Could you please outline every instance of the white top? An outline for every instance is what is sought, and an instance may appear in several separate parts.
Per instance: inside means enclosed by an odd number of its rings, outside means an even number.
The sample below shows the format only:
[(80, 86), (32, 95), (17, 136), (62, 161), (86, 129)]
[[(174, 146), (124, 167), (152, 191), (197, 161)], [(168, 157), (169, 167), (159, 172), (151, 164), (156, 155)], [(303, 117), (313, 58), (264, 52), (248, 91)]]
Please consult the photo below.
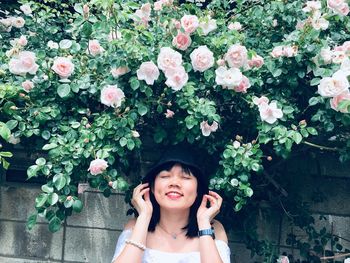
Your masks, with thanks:
[[(163, 262), (170, 263), (200, 263), (200, 255), (199, 251), (190, 252), (184, 253), (177, 253), (165, 252), (153, 249), (146, 248), (142, 259), (142, 263), (165, 263)], [(224, 263), (230, 263), (230, 250), (228, 246), (225, 241), (219, 240), (214, 240), (221, 258)], [(116, 259), (120, 254), (125, 246), (125, 241), (130, 237), (132, 232), (130, 228), (122, 232), (119, 237), (117, 243), (115, 252), (112, 261)]]

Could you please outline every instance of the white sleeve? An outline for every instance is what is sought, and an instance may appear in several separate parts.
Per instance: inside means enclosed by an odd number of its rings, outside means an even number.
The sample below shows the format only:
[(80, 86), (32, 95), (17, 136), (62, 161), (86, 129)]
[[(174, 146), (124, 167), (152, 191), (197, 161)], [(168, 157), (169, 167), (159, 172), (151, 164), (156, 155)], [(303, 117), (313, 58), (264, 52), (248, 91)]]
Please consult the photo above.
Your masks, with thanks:
[(116, 247), (115, 252), (113, 257), (112, 262), (120, 255), (125, 246), (125, 241), (131, 236), (132, 230), (130, 229), (125, 229), (127, 230), (123, 230), (121, 234), (119, 236)]
[(216, 245), (221, 258), (224, 263), (230, 263), (230, 249), (227, 244), (227, 243), (221, 240), (215, 240)]

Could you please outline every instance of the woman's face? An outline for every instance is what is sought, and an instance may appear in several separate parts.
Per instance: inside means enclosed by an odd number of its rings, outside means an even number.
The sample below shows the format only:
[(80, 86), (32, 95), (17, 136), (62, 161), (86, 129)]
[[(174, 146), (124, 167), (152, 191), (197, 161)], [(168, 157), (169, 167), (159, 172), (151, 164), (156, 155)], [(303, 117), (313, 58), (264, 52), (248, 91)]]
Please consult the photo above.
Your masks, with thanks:
[(155, 178), (153, 193), (157, 202), (161, 208), (180, 209), (189, 209), (194, 202), (197, 196), (197, 186), (198, 182), (196, 177), (190, 173), (186, 173), (180, 164), (176, 164), (168, 171), (164, 170), (159, 173)]

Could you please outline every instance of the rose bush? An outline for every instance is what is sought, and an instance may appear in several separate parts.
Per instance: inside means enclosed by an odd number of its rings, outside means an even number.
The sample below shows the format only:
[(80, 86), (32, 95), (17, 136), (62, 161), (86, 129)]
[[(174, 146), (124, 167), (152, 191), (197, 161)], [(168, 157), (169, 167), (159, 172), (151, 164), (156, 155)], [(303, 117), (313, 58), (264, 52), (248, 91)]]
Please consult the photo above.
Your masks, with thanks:
[(204, 3), (206, 9), (192, 3), (180, 3), (176, 1), (126, 1), (94, 0), (82, 3), (71, 0), (67, 5), (54, 0), (49, 6), (42, 2), (22, 0), (19, 8), (3, 12), (0, 20), (1, 40), (0, 58), (2, 83), (0, 87), (1, 111), (0, 133), (8, 143), (35, 139), (36, 146), (48, 153), (40, 158), (27, 171), (28, 177), (45, 176), (47, 180), (35, 202), (37, 212), (28, 219), (28, 227), (35, 225), (37, 216), (46, 217), (51, 231), (57, 231), (66, 217), (74, 211), (79, 213), (83, 206), (79, 196), (79, 184), (87, 182), (108, 196), (115, 189), (125, 191), (131, 182), (126, 176), (132, 159), (143, 150), (143, 141), (151, 137), (155, 143), (166, 145), (187, 141), (194, 144), (217, 160), (210, 181), (211, 187), (222, 192), (230, 208), (239, 211), (259, 201), (254, 199), (259, 181), (272, 171), (271, 162), (281, 163), (294, 150), (305, 146), (311, 151), (326, 149), (337, 153), (342, 161), (350, 158), (349, 116), (350, 104), (349, 94), (350, 56), (348, 5), (346, 1), (294, 1), (290, 3), (279, 1), (240, 1), (233, 5), (230, 1), (212, 1)]

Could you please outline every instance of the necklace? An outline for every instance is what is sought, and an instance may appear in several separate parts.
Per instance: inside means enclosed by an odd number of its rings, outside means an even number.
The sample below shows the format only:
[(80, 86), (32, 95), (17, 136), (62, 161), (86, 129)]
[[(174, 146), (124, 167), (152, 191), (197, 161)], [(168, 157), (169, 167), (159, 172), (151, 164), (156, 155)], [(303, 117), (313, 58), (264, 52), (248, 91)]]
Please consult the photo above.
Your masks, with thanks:
[(183, 229), (178, 233), (171, 233), (169, 232), (165, 229), (158, 223), (158, 225), (160, 228), (161, 229), (167, 234), (171, 236), (173, 239), (178, 239), (176, 238), (186, 230), (184, 229)]

